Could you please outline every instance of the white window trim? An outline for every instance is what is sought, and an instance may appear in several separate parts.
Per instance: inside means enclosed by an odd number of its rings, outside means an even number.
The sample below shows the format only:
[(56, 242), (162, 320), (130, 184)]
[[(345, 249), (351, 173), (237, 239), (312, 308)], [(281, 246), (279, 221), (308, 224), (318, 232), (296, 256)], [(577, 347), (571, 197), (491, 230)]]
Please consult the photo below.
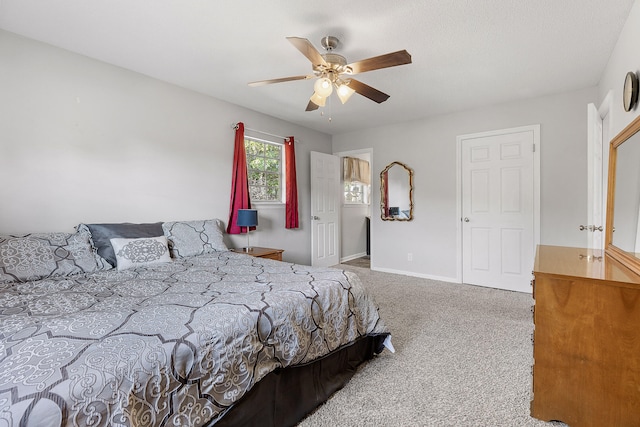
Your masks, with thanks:
[[(251, 200), (251, 204), (259, 205), (266, 208), (270, 206), (279, 207), (284, 206), (286, 202), (286, 171), (285, 156), (284, 143), (282, 142), (270, 140), (264, 138), (249, 136), (245, 134), (244, 136), (244, 140), (251, 140), (264, 143), (281, 146), (280, 173), (280, 186), (281, 192), (279, 201), (267, 200)], [(247, 169), (248, 171), (248, 164)]]

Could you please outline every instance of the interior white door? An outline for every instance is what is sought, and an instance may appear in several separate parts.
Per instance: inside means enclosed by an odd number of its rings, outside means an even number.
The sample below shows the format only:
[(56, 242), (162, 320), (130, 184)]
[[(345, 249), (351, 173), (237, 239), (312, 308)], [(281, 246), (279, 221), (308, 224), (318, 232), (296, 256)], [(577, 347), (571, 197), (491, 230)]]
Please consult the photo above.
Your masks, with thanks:
[(534, 129), (520, 128), (522, 130), (508, 130), (462, 137), (460, 141), (461, 158), (462, 208), (462, 278), (464, 283), (525, 292), (531, 292), (530, 283), (536, 244), (535, 231), (534, 146), (535, 140)]
[(599, 249), (604, 249), (604, 226), (606, 222), (606, 211), (609, 146), (609, 128), (610, 118), (609, 114), (611, 95), (608, 95), (599, 109), (593, 104), (588, 104), (588, 182), (587, 224), (580, 224), (586, 235), (586, 244), (588, 248)]
[(597, 109), (594, 104), (588, 104), (588, 125), (589, 129), (588, 138), (588, 152), (587, 156), (588, 162), (588, 206), (587, 225), (581, 225), (581, 229), (586, 232), (588, 248), (603, 249), (603, 241), (601, 229), (603, 216), (602, 189), (603, 178), (602, 157), (603, 148), (602, 131), (602, 120)]
[(311, 248), (312, 266), (318, 266), (325, 267), (339, 264), (340, 257), (339, 251), (340, 243), (339, 239), (340, 233), (339, 223), (340, 189), (340, 166), (339, 157), (327, 154), (311, 151), (311, 201), (312, 229)]

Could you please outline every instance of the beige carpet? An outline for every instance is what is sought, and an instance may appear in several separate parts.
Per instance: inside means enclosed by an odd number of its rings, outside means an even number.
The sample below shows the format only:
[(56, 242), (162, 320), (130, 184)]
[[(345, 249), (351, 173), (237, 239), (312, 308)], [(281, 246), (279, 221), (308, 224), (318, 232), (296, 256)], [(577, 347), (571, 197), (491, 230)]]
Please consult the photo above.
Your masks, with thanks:
[(348, 261), (344, 262), (343, 265), (353, 266), (357, 267), (366, 268), (370, 268), (370, 258), (369, 256), (365, 256), (363, 257), (358, 258)]
[(458, 284), (454, 284), (372, 271), (368, 269), (342, 265), (338, 267), (357, 272), (364, 282), (372, 291), (380, 307), (381, 315), (391, 331), (396, 354), (385, 351), (373, 360), (366, 363), (346, 386), (298, 425), (303, 427), (374, 426), (498, 426), (513, 427), (536, 426), (561, 426), (561, 423), (547, 423), (530, 418), (532, 345), (530, 339), (533, 326), (530, 308), (533, 302), (531, 295)]

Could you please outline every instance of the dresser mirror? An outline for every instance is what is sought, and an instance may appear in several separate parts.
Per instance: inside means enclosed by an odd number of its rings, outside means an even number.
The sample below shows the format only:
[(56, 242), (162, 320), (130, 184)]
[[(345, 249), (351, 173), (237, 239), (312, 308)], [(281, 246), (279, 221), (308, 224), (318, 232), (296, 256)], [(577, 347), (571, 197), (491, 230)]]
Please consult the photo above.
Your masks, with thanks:
[(637, 274), (640, 274), (640, 149), (640, 115), (611, 141), (610, 152), (608, 184), (607, 219), (605, 239), (606, 243), (606, 253)]
[(380, 173), (381, 183), (381, 219), (395, 221), (411, 221), (413, 218), (413, 170), (401, 162), (392, 162)]

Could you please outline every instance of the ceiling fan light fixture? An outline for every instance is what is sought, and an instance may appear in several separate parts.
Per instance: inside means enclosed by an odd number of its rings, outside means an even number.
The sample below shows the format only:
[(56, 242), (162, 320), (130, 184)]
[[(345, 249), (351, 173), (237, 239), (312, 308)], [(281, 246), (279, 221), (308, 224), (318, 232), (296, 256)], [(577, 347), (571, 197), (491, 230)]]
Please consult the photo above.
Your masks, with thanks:
[(320, 96), (317, 92), (313, 92), (315, 93), (310, 97), (310, 101), (317, 105), (321, 107), (324, 107), (326, 103), (326, 97)]
[(325, 77), (324, 77), (317, 80), (314, 85), (315, 94), (325, 98), (331, 94), (333, 90), (333, 86), (331, 80)]
[(336, 92), (340, 100), (341, 100), (342, 104), (345, 104), (349, 99), (355, 92), (356, 91), (347, 86), (349, 85), (343, 83), (337, 87), (337, 91)]

